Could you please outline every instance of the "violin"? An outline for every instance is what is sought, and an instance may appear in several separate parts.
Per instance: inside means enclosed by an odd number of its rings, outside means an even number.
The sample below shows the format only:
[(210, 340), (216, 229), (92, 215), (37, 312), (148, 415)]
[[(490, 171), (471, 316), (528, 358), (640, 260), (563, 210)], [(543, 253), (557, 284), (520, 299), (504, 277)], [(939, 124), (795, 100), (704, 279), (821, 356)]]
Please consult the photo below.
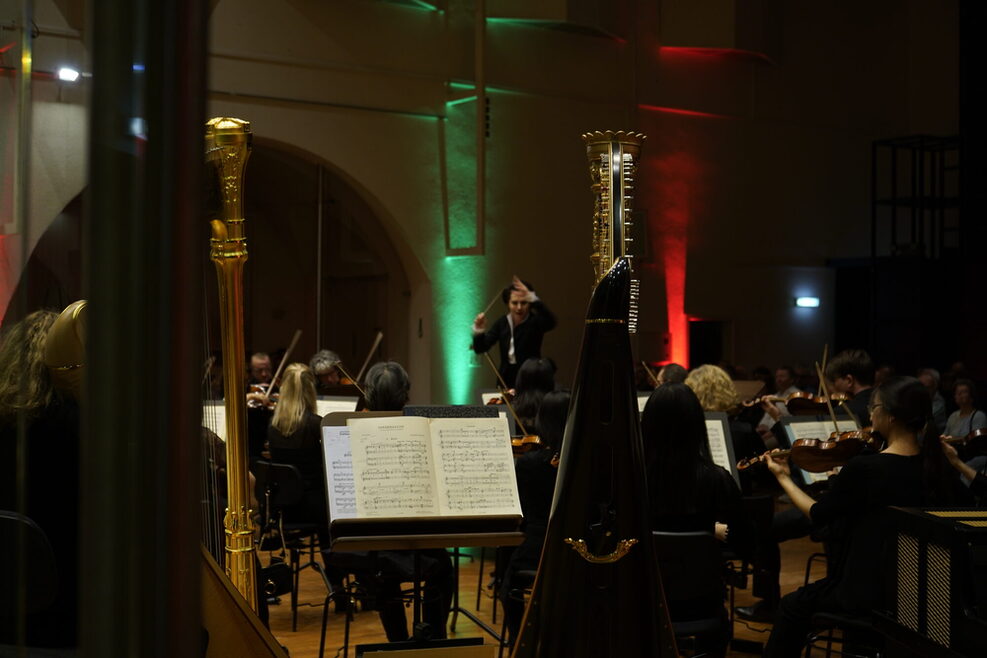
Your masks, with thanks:
[(535, 435), (527, 435), (520, 437), (512, 437), (511, 440), (512, 449), (515, 456), (523, 454), (542, 447), (543, 444), (539, 436)]
[(737, 465), (738, 470), (745, 470), (762, 461), (764, 454), (772, 457), (788, 455), (793, 463), (807, 472), (821, 473), (846, 464), (852, 458), (861, 452), (865, 446), (873, 444), (876, 440), (871, 427), (860, 430), (852, 430), (838, 433), (833, 431), (827, 440), (810, 438), (796, 440), (788, 450), (768, 451), (757, 457), (741, 460)]
[(763, 403), (784, 403), (791, 415), (817, 415), (826, 413), (829, 402), (838, 404), (848, 401), (850, 397), (842, 393), (835, 393), (829, 396), (816, 395), (806, 392), (798, 391), (784, 398), (772, 395), (761, 396), (742, 402), (743, 407), (751, 407), (758, 406)]
[(967, 450), (968, 456), (987, 454), (987, 427), (974, 430), (965, 436), (958, 437), (954, 436), (943, 435), (942, 438), (945, 442), (955, 446), (964, 446)]
[(257, 384), (251, 384), (247, 396), (247, 407), (251, 409), (256, 409), (265, 408), (273, 411), (276, 406), (279, 395), (278, 393), (267, 393), (272, 385), (268, 383), (261, 383)]
[(491, 397), (485, 404), (488, 405), (504, 405), (509, 404), (513, 397), (510, 391), (503, 392), (503, 390), (500, 395), (496, 395)]

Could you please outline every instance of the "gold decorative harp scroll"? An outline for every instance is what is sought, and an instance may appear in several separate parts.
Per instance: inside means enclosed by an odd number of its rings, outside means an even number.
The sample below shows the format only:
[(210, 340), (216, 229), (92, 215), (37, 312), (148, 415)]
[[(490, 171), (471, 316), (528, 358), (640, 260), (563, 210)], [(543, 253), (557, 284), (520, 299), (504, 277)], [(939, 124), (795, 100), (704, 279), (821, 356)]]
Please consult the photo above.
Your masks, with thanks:
[[(633, 259), (631, 247), (633, 240), (630, 231), (632, 224), (635, 178), (642, 144), (647, 137), (640, 133), (620, 131), (595, 131), (581, 136), (586, 146), (595, 201), (593, 228), (593, 251), (591, 257), (594, 269), (594, 287), (599, 284), (610, 269), (621, 258)], [(635, 333), (637, 328), (639, 280), (632, 278), (630, 284), (630, 303), (628, 327), (630, 333)]]
[(224, 519), (226, 546), (225, 570), (231, 582), (253, 610), (257, 610), (257, 594), (255, 590), (255, 556), (253, 542), (253, 524), (251, 519), (247, 446), (243, 323), (243, 268), (247, 258), (242, 202), (243, 175), (251, 146), (250, 123), (239, 119), (219, 117), (207, 121), (205, 140), (207, 161), (213, 163), (219, 176), (221, 203), (220, 217), (211, 221), (211, 258), (215, 264), (218, 277), (220, 316), (226, 410), (226, 441), (228, 505)]

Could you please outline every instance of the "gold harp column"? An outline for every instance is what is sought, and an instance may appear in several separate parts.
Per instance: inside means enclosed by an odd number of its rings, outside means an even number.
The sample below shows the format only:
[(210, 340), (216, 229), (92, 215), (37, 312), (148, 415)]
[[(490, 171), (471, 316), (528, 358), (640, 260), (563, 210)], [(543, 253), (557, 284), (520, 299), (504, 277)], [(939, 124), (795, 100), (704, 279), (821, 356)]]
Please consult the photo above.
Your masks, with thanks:
[(251, 146), (251, 135), (249, 122), (234, 118), (216, 117), (206, 123), (206, 157), (216, 166), (220, 178), (221, 218), (211, 220), (211, 258), (215, 264), (218, 278), (227, 432), (226, 448), (228, 505), (224, 520), (226, 540), (226, 574), (253, 610), (257, 610), (254, 561), (253, 524), (251, 519), (247, 448), (243, 321), (243, 268), (248, 256), (242, 207), (243, 174)]

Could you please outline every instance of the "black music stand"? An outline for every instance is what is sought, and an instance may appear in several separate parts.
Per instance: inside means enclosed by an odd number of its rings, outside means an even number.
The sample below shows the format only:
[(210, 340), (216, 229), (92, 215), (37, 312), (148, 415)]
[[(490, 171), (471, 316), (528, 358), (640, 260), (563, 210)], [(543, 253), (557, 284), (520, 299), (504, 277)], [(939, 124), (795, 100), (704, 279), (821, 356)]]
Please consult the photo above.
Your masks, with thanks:
[[(446, 517), (345, 519), (330, 520), (330, 550), (351, 551), (415, 550), (415, 576), (413, 584), (413, 622), (416, 626), (421, 621), (421, 570), (419, 550), (434, 548), (477, 548), (521, 545), (525, 534), (518, 529), (523, 518), (519, 515), (485, 516)], [(406, 415), (420, 415), (428, 417), (492, 417), (497, 415), (496, 409), (483, 406), (430, 406), (426, 407), (406, 408), (405, 413), (397, 412), (335, 412), (327, 415), (322, 422), (323, 427), (345, 425), (350, 418), (382, 417)], [(470, 612), (459, 605), (459, 554), (457, 549), (454, 560), (454, 584), (451, 628), (454, 629), (457, 616), (461, 612), (494, 639), (501, 643), (501, 637), (496, 631)], [(414, 648), (412, 643), (390, 643), (394, 649)], [(436, 647), (442, 641), (432, 641)]]

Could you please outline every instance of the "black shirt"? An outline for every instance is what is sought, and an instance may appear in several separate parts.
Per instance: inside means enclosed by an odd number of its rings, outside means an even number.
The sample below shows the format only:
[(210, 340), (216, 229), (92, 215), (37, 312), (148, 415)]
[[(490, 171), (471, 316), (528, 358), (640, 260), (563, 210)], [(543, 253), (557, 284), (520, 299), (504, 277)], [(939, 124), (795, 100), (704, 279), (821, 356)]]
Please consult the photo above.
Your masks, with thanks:
[[(743, 506), (741, 492), (736, 482), (728, 471), (717, 465), (707, 465), (700, 470), (695, 493), (690, 500), (680, 499), (674, 503), (674, 507), (667, 504), (660, 506), (652, 505), (652, 530), (671, 532), (683, 532), (702, 531), (714, 533), (716, 521), (728, 525), (727, 545), (745, 560), (752, 556), (754, 541), (753, 530)], [(649, 481), (661, 475), (648, 473)]]
[(911, 456), (880, 453), (855, 457), (838, 474), (830, 479), (830, 489), (810, 509), (811, 521), (818, 526), (830, 526), (833, 539), (829, 580), (843, 608), (849, 611), (868, 610), (880, 605), (888, 540), (895, 536), (894, 530), (885, 524), (883, 511), (889, 506), (920, 507), (925, 501), (923, 481), (923, 459), (921, 455)]
[(529, 358), (540, 358), (544, 334), (556, 326), (556, 317), (541, 300), (531, 303), (528, 314), (522, 323), (514, 327), (514, 343), (515, 363), (509, 363), (508, 355), (511, 337), (511, 329), (507, 315), (501, 316), (486, 333), (474, 334), (472, 349), (478, 354), (486, 353), (495, 343), (500, 345), (500, 361), (499, 372), (508, 387), (513, 387), (518, 368)]

